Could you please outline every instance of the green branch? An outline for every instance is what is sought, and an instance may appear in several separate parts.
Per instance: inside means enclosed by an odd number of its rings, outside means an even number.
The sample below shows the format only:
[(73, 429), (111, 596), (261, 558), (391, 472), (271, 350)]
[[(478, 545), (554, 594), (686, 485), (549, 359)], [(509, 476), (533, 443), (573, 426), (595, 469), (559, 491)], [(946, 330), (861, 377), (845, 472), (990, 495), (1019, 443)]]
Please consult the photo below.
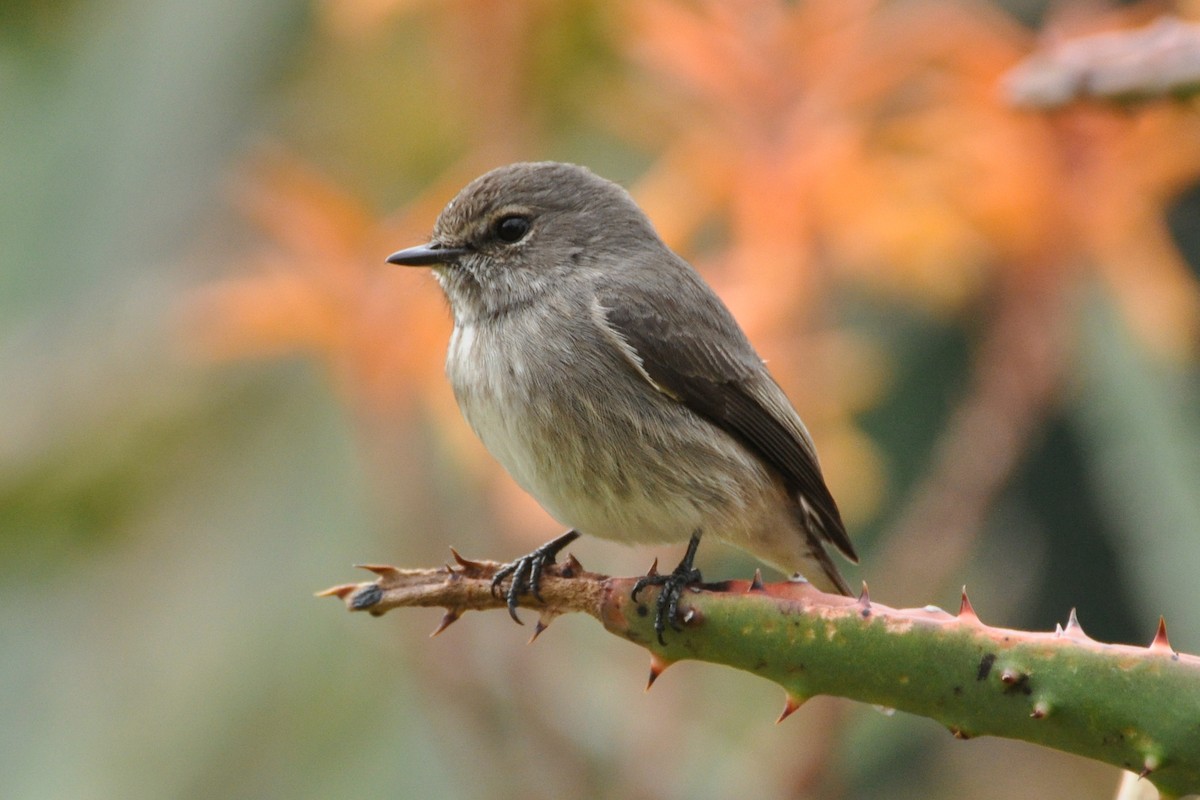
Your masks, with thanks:
[[(651, 651), (651, 683), (670, 663), (691, 658), (740, 668), (781, 684), (788, 698), (781, 720), (812, 696), (826, 693), (934, 718), (962, 739), (984, 734), (1019, 739), (1102, 761), (1143, 775), (1168, 796), (1200, 792), (1200, 658), (1173, 652), (1162, 623), (1148, 648), (1102, 644), (1087, 637), (1073, 615), (1066, 628), (1049, 634), (988, 627), (979, 620), (965, 598), (957, 616), (938, 609), (894, 609), (870, 601), (866, 594), (857, 600), (822, 593), (807, 584), (733, 581), (688, 591), (681, 605), (682, 632), (668, 631), (666, 647), (658, 644), (653, 628), (653, 590), (630, 600), (634, 578), (621, 579), (585, 572), (575, 559), (546, 571), (541, 590), (545, 605), (527, 597), (522, 604), (541, 612), (534, 637), (560, 613), (585, 612), (598, 619), (608, 630)], [(377, 581), (335, 587), (320, 594), (341, 597), (350, 609), (379, 614), (401, 606), (435, 606), (447, 609), (436, 635), (466, 611), (503, 607), (503, 600), (490, 593), (490, 580), (499, 564), (463, 560), (456, 555), (457, 565), (436, 570), (405, 570), (376, 566)]]

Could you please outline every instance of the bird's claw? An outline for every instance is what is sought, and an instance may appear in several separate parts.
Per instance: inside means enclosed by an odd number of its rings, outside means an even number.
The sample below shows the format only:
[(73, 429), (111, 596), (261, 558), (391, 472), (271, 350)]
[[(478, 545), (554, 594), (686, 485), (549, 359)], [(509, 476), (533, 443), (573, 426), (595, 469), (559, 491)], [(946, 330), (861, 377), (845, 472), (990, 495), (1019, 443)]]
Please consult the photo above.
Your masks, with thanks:
[(493, 596), (500, 597), (499, 591), (504, 580), (511, 576), (511, 582), (505, 596), (507, 609), (512, 619), (519, 624), (523, 624), (516, 612), (521, 594), (530, 594), (540, 602), (545, 602), (540, 593), (540, 584), (543, 571), (546, 565), (555, 563), (558, 553), (581, 535), (576, 531), (572, 530), (541, 546), (527, 555), (513, 561), (497, 570), (491, 581), (491, 591)]
[(661, 590), (657, 600), (654, 621), (654, 626), (659, 644), (665, 646), (664, 633), (668, 624), (675, 631), (683, 631), (683, 626), (677, 621), (679, 604), (683, 591), (686, 587), (700, 583), (702, 579), (701, 572), (692, 565), (700, 538), (698, 534), (692, 537), (686, 554), (679, 564), (670, 574), (662, 575), (653, 572), (641, 578), (635, 583), (631, 593), (631, 599), (636, 602), (638, 594), (647, 586), (660, 586)]

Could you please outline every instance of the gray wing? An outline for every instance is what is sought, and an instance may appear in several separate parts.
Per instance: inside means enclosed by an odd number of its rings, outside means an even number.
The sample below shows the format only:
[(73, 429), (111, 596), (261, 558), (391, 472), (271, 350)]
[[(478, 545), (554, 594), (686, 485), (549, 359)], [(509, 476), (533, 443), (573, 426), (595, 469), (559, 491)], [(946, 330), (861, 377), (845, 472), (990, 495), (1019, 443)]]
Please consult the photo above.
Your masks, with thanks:
[[(670, 270), (671, 286), (625, 285), (615, 283), (600, 288), (597, 295), (606, 323), (628, 346), (637, 360), (635, 366), (655, 387), (739, 440), (779, 474), (817, 528), (815, 532), (854, 562), (858, 561), (836, 504), (823, 479), (811, 439), (782, 390), (771, 377), (727, 308), (685, 263)], [(687, 308), (686, 322), (680, 310)]]

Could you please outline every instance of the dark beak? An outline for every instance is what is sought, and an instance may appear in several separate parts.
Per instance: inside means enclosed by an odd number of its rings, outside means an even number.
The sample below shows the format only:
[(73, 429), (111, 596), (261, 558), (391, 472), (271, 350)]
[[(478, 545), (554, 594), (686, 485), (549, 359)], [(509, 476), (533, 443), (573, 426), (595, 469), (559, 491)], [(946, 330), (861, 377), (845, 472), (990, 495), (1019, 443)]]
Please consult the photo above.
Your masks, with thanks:
[(392, 254), (385, 260), (389, 263), (406, 266), (428, 266), (449, 263), (468, 253), (468, 249), (445, 247), (439, 243), (435, 242), (430, 244), (407, 248)]

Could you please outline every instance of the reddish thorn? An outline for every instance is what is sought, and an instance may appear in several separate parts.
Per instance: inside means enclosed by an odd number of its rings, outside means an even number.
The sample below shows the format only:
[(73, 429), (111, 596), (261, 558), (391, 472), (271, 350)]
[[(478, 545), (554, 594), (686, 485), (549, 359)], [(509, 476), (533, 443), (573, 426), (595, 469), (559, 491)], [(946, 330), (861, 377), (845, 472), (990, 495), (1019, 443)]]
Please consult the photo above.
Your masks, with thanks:
[(1060, 623), (1056, 623), (1055, 636), (1057, 637), (1061, 637), (1064, 635), (1064, 631)]
[(806, 699), (789, 693), (786, 700), (785, 706), (780, 716), (776, 721), (776, 724), (780, 724), (802, 706)]
[(447, 609), (437, 627), (430, 633), (430, 638), (436, 637), (459, 619), (460, 613), (459, 609)]
[(1148, 755), (1144, 758), (1142, 770), (1138, 774), (1139, 779), (1144, 779), (1160, 767), (1160, 759), (1156, 756), (1152, 755)]
[(753, 578), (748, 591), (765, 591), (765, 587), (762, 579), (761, 570), (756, 568)]
[(342, 585), (334, 586), (324, 590), (314, 593), (314, 597), (336, 597), (343, 600), (357, 589), (360, 584), (344, 584)]
[(371, 564), (357, 564), (355, 567), (373, 572), (383, 578), (395, 578), (399, 576), (399, 571), (394, 567), (389, 565)]
[(1011, 685), (1017, 683), (1020, 676), (1016, 671), (1010, 668), (1006, 668), (1001, 672), (1000, 680), (1005, 684)]
[(1165, 623), (1165, 618), (1161, 615), (1159, 624), (1154, 638), (1149, 646), (1149, 650), (1156, 652), (1161, 652), (1175, 654), (1175, 652), (1171, 646), (1168, 639)]
[(1042, 700), (1036, 703), (1030, 715), (1031, 718), (1036, 719), (1043, 719), (1049, 714), (1050, 708), (1049, 704), (1046, 701)]
[(1137, 775), (1139, 779), (1143, 779), (1150, 775), (1154, 771), (1148, 767), (1143, 767), (1143, 769), (1138, 772)]
[(971, 604), (968, 597), (965, 585), (962, 587), (960, 609), (958, 615), (960, 619), (966, 618), (972, 620), (978, 621), (978, 617)]
[(871, 604), (869, 594), (868, 583), (863, 579), (862, 588), (858, 601), (860, 605), (866, 608), (870, 608)]
[(658, 576), (658, 561), (657, 556), (653, 561), (653, 562), (646, 574), (647, 577), (654, 576)]
[(649, 691), (660, 675), (670, 666), (672, 662), (666, 660), (656, 653), (652, 653), (650, 667), (648, 682), (645, 691)]
[(560, 571), (561, 577), (573, 577), (585, 571), (582, 565), (572, 553), (569, 553), (566, 562)]
[(956, 739), (965, 740), (970, 739), (972, 735), (959, 728), (955, 727), (951, 727), (949, 730)]
[(483, 566), (480, 562), (475, 561), (462, 557), (456, 549), (451, 546), (449, 548), (456, 563), (465, 571), (472, 571), (481, 570)]
[(546, 630), (558, 615), (558, 612), (550, 608), (545, 608), (540, 614), (533, 633), (528, 641), (530, 645)]

